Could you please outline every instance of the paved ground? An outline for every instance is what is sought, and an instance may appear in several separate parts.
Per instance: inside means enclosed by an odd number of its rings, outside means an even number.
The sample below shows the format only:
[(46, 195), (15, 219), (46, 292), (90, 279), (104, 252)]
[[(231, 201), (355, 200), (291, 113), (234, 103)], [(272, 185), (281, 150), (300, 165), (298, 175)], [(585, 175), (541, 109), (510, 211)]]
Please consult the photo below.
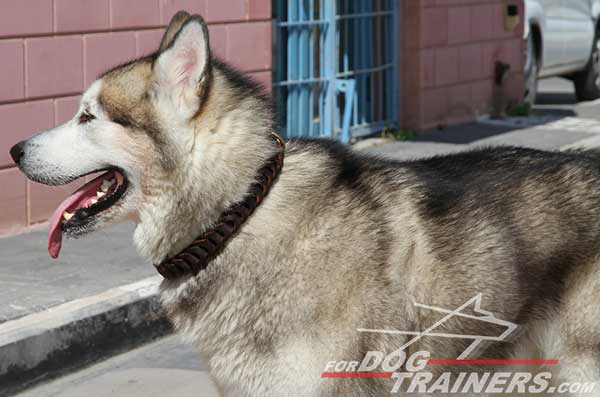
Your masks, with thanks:
[[(3, 254), (3, 261), (0, 265), (0, 297), (11, 304), (9, 308), (0, 308), (0, 319), (11, 318), (54, 305), (63, 301), (97, 293), (108, 288), (154, 275), (153, 267), (136, 257), (131, 245), (131, 228), (120, 226), (100, 234), (65, 244), (61, 260), (54, 262), (47, 256), (45, 232), (0, 239), (0, 249)], [(21, 397), (86, 396), (90, 397), (113, 396), (175, 396), (210, 395), (210, 382), (206, 377), (205, 368), (191, 347), (182, 344), (177, 336), (171, 336), (23, 393)], [(412, 142), (398, 142), (368, 149), (368, 151), (403, 158), (425, 156), (465, 149), (478, 145), (512, 144), (547, 149), (554, 149), (584, 139), (600, 136), (600, 102), (575, 104), (571, 87), (560, 80), (542, 81), (540, 103), (535, 110), (542, 124), (522, 126), (474, 123), (441, 131), (432, 131)]]
[(140, 280), (156, 274), (152, 265), (142, 260), (135, 252), (132, 245), (132, 227), (128, 225), (121, 225), (98, 232), (94, 235), (76, 240), (66, 240), (58, 260), (51, 259), (47, 251), (47, 226), (36, 232), (10, 237), (0, 238), (0, 250), (2, 257), (0, 264), (0, 299), (3, 303), (0, 307), (0, 323), (42, 310), (75, 299), (97, 294), (110, 288)]
[(539, 114), (553, 114), (567, 117), (574, 116), (600, 120), (600, 101), (597, 101), (577, 103), (574, 92), (573, 85), (571, 82), (565, 79), (554, 78), (540, 81), (540, 94), (538, 97), (535, 111)]

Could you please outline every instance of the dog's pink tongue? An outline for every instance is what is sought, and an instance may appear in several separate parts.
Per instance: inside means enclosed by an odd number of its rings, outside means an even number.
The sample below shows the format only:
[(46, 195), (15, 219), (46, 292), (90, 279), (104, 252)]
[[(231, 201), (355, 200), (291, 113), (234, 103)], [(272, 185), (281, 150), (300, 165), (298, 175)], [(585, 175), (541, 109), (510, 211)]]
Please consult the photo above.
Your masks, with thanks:
[(97, 183), (86, 185), (63, 201), (54, 212), (50, 220), (50, 229), (48, 243), (48, 251), (51, 257), (55, 259), (58, 257), (61, 249), (63, 232), (61, 226), (64, 211), (72, 212), (78, 208), (80, 208), (88, 201), (92, 198), (96, 197)]
[(64, 211), (66, 211), (83, 196), (85, 195), (86, 191), (77, 191), (62, 202), (55, 211), (50, 219), (50, 229), (48, 243), (48, 250), (51, 257), (55, 259), (58, 257), (61, 249), (63, 232), (61, 226)]

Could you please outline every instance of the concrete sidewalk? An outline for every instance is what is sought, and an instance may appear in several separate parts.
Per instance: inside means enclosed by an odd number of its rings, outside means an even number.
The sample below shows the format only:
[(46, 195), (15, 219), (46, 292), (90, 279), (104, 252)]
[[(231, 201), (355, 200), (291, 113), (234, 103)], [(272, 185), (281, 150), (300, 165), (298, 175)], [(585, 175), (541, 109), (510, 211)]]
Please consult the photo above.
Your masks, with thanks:
[(508, 145), (525, 147), (543, 150), (557, 150), (579, 142), (586, 141), (589, 145), (600, 136), (600, 120), (575, 117), (571, 116), (565, 117), (547, 115), (538, 117), (531, 117), (527, 123), (520, 118), (507, 119), (499, 121), (486, 119), (476, 122), (451, 127), (441, 130), (432, 130), (419, 135), (415, 140), (409, 141), (388, 142), (378, 145), (376, 139), (369, 145), (362, 150), (367, 153), (383, 155), (387, 157), (399, 160), (404, 160), (451, 153), (483, 147)]
[[(160, 280), (151, 264), (139, 259), (132, 246), (132, 226), (120, 225), (79, 240), (65, 242), (59, 261), (51, 260), (46, 250), (46, 230), (0, 239), (0, 249), (3, 255), (0, 264), (0, 296), (7, 303), (0, 308), (0, 395), (13, 393), (23, 386), (44, 380), (75, 367), (87, 364), (167, 333), (169, 329), (158, 307), (157, 290)], [(596, 142), (600, 136), (600, 120), (558, 117), (532, 118), (532, 122), (523, 124), (511, 119), (504, 122), (486, 121), (448, 128), (442, 131), (430, 131), (409, 142), (394, 142), (369, 146), (363, 151), (399, 159), (417, 158), (470, 149), (479, 146), (514, 145), (553, 150), (579, 142)]]
[(119, 225), (97, 232), (92, 236), (75, 240), (66, 239), (59, 259), (53, 260), (46, 251), (48, 232), (46, 225), (35, 232), (9, 237), (0, 238), (0, 250), (2, 257), (0, 264), (0, 300), (5, 303), (0, 308), (0, 323), (44, 310), (63, 303), (99, 293), (120, 285), (131, 283), (156, 274), (152, 266), (142, 260), (136, 253), (131, 243), (133, 230), (132, 225)]

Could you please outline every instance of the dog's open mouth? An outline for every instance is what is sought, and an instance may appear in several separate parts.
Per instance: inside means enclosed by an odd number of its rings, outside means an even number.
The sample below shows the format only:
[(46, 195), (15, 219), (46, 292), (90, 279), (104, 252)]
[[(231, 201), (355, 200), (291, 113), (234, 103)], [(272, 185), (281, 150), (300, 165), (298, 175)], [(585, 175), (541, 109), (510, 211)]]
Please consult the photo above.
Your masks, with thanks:
[(52, 258), (57, 258), (60, 252), (62, 243), (63, 232), (78, 228), (84, 227), (93, 220), (94, 216), (110, 208), (121, 199), (127, 190), (128, 182), (124, 174), (119, 169), (111, 169), (98, 177), (88, 182), (72, 194), (59, 205), (50, 220), (50, 229), (48, 245), (48, 249), (49, 253)]

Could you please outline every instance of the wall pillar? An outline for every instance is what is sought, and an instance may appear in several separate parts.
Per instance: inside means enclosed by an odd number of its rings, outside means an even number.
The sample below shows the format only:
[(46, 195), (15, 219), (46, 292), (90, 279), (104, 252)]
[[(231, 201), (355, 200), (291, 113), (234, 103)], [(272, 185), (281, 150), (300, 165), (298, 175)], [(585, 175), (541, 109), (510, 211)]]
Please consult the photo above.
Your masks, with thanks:
[[(511, 65), (505, 88), (507, 103), (518, 103), (522, 101), (524, 90), (524, 78), (525, 44), (523, 38), (524, 0), (490, 0), (483, 2), (479, 0), (413, 0), (401, 1), (400, 34), (400, 126), (418, 131), (471, 121), (482, 115), (490, 113), (492, 109), (494, 68), (497, 60)], [(505, 30), (505, 15), (508, 5), (515, 5), (519, 8), (520, 23), (513, 31)]]

